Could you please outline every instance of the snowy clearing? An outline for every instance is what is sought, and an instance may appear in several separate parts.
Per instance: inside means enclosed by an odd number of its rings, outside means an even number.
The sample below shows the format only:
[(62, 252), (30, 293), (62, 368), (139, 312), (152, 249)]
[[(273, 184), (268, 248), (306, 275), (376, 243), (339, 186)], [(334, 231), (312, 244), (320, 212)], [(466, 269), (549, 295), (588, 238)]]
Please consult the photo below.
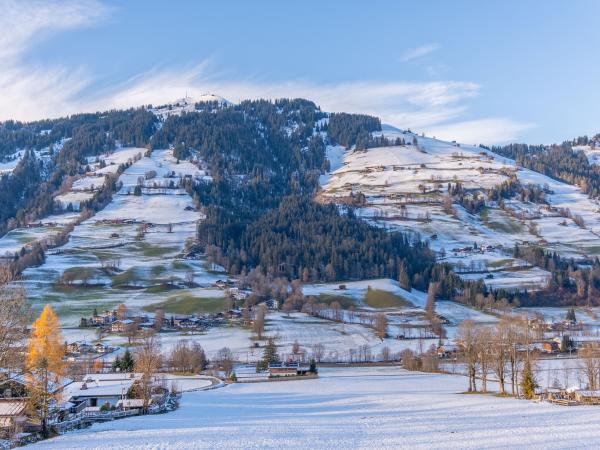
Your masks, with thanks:
[(396, 367), (375, 368), (321, 369), (320, 379), (269, 383), (237, 384), (216, 390), (183, 394), (181, 409), (166, 415), (137, 417), (96, 425), (90, 429), (65, 435), (37, 444), (33, 448), (62, 449), (273, 449), (279, 448), (344, 449), (420, 449), (443, 448), (447, 449), (552, 448), (597, 448), (600, 441), (600, 430), (594, 424), (600, 420), (600, 407), (580, 407), (570, 408), (486, 395), (465, 395), (466, 379), (462, 376), (408, 372)]

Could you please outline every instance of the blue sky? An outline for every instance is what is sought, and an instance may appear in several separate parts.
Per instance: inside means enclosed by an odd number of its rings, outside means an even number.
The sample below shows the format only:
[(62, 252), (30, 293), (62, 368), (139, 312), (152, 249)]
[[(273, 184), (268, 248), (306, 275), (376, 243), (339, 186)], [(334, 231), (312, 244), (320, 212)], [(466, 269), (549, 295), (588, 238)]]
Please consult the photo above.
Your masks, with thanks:
[(121, 2), (106, 0), (65, 1), (0, 0), (0, 119), (14, 118), (28, 120), (90, 110), (168, 101), (182, 96), (213, 92), (235, 102), (243, 98), (301, 96), (312, 99), (329, 111), (364, 112), (379, 115), (387, 122), (439, 137), (473, 143), (520, 141), (548, 143), (580, 135), (600, 132), (600, 62), (597, 57), (600, 44), (597, 22), (600, 15), (600, 1), (518, 1), (484, 2), (478, 1), (362, 2), (354, 1), (250, 2), (150, 1), (132, 0)]

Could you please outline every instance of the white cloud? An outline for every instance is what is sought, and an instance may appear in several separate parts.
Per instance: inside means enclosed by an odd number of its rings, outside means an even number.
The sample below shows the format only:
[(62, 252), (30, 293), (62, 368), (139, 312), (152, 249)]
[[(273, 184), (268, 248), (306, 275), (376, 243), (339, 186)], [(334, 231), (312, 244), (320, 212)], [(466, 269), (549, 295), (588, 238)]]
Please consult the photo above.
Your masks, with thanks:
[(43, 37), (42, 32), (46, 33), (89, 25), (102, 18), (108, 13), (108, 8), (94, 0), (73, 1), (39, 0), (0, 0), (0, 30), (0, 59), (5, 59), (11, 57), (17, 57), (29, 47), (35, 39)]
[(397, 81), (393, 82), (361, 81), (332, 84), (317, 84), (301, 80), (293, 80), (272, 83), (255, 80), (227, 81), (210, 75), (210, 63), (206, 61), (187, 70), (175, 69), (153, 69), (147, 73), (134, 78), (111, 90), (102, 92), (94, 99), (79, 107), (88, 110), (95, 110), (115, 107), (119, 108), (150, 103), (159, 104), (182, 97), (186, 92), (192, 97), (207, 93), (215, 93), (235, 102), (245, 99), (264, 98), (268, 99), (301, 97), (313, 100), (325, 110), (375, 114), (385, 122), (406, 128), (418, 129), (456, 118), (466, 109), (462, 102), (477, 95), (479, 87), (476, 83), (451, 81), (425, 82), (411, 82)]
[(80, 91), (92, 81), (82, 68), (70, 69), (63, 67), (33, 66), (23, 61), (23, 56), (34, 44), (52, 33), (92, 24), (105, 17), (108, 12), (107, 8), (94, 0), (78, 1), (0, 0), (0, 65), (2, 69), (0, 73), (0, 120), (12, 118), (27, 120), (73, 112), (71, 107), (73, 99)]
[(423, 45), (409, 50), (404, 53), (401, 57), (401, 61), (406, 62), (423, 57), (439, 49), (440, 45), (436, 43), (428, 43), (430, 44)]
[(454, 140), (469, 144), (499, 144), (513, 141), (519, 137), (521, 133), (534, 127), (536, 125), (529, 123), (521, 123), (508, 118), (487, 118), (483, 119), (457, 122), (437, 126), (427, 127), (424, 131), (430, 136), (434, 136), (440, 139), (447, 140)]
[[(0, 0), (0, 66), (0, 120), (10, 119), (29, 120), (62, 116), (73, 113), (169, 102), (187, 93), (193, 97), (206, 93), (216, 93), (232, 101), (260, 98), (302, 97), (313, 100), (326, 111), (340, 111), (372, 114), (381, 117), (384, 122), (403, 128), (408, 128), (445, 138), (471, 142), (493, 143), (512, 139), (531, 126), (507, 119), (489, 118), (467, 121), (461, 118), (467, 109), (467, 101), (479, 94), (480, 86), (474, 82), (458, 81), (412, 82), (402, 81), (356, 81), (331, 84), (319, 84), (304, 80), (293, 80), (274, 82), (257, 79), (229, 80), (215, 72), (209, 59), (191, 67), (155, 68), (114, 86), (99, 88), (97, 80), (81, 68), (33, 65), (25, 63), (23, 57), (36, 42), (52, 33), (94, 24), (106, 18), (110, 10), (96, 0), (74, 1)], [(408, 51), (403, 58), (410, 61), (439, 49), (439, 44), (430, 44)]]

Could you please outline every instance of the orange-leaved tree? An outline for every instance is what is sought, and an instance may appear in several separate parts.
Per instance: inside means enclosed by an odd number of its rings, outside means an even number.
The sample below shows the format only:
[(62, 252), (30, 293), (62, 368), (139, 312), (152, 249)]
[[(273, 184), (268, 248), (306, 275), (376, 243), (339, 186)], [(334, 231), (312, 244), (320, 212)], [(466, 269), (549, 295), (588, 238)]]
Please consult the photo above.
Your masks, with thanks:
[(57, 316), (50, 306), (46, 304), (37, 320), (33, 323), (28, 345), (26, 364), (28, 388), (30, 397), (30, 407), (39, 417), (44, 435), (48, 435), (47, 423), (51, 404), (57, 401), (60, 394), (60, 386), (64, 373), (65, 365), (63, 360), (65, 352), (60, 331), (60, 324)]

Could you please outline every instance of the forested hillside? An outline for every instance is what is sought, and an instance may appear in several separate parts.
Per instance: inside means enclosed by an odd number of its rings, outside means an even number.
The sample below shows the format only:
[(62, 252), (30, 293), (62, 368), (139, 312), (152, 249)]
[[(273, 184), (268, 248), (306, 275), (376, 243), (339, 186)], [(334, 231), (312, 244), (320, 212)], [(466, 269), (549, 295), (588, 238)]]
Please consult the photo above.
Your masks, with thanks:
[(53, 197), (66, 177), (82, 173), (86, 170), (87, 158), (115, 148), (116, 141), (123, 145), (146, 145), (154, 130), (155, 116), (144, 109), (132, 109), (124, 111), (115, 111), (91, 114), (80, 114), (65, 118), (27, 123), (9, 121), (0, 124), (0, 161), (20, 151), (24, 152), (23, 156), (12, 172), (3, 173), (0, 179), (0, 235), (12, 228), (52, 213), (55, 209)]
[[(454, 274), (463, 262), (436, 262), (436, 252), (444, 256), (446, 249), (423, 239), (412, 229), (378, 227), (354, 214), (379, 195), (378, 189), (388, 190), (388, 181), (380, 183), (374, 173), (405, 170), (401, 183), (433, 170), (419, 186), (418, 203), (424, 205), (432, 201), (455, 221), (461, 221), (456, 208), (471, 216), (485, 219), (493, 207), (513, 218), (502, 218), (507, 222), (527, 219), (510, 208), (511, 201), (526, 204), (539, 216), (541, 207), (550, 210), (552, 189), (517, 177), (512, 166), (498, 161), (478, 147), (468, 151), (474, 154), (466, 157), (458, 144), (442, 143), (406, 132), (383, 130), (379, 119), (368, 115), (324, 112), (310, 100), (284, 99), (273, 101), (257, 100), (232, 104), (220, 100), (186, 104), (179, 110), (170, 105), (81, 115), (29, 123), (7, 122), (0, 124), (0, 160), (15, 163), (0, 176), (0, 234), (57, 212), (56, 196), (70, 183), (90, 170), (91, 159), (119, 147), (137, 147), (151, 151), (170, 148), (177, 161), (193, 161), (211, 176), (203, 178), (183, 177), (178, 187), (184, 187), (205, 216), (197, 228), (197, 248), (233, 275), (244, 274), (257, 267), (267, 276), (314, 282), (388, 277), (399, 281), (403, 287), (426, 290), (435, 281), (437, 295), (477, 306), (485, 302), (558, 303), (589, 303), (600, 286), (595, 272), (581, 267), (572, 259), (559, 257), (557, 253), (525, 246), (515, 249), (513, 259), (549, 272), (548, 289), (534, 293), (488, 286), (480, 277), (471, 279)], [(593, 146), (595, 141), (582, 138), (552, 146), (511, 145), (492, 149), (496, 154), (515, 159), (517, 163), (551, 178), (580, 186), (591, 198), (600, 195), (600, 170), (578, 146)], [(336, 188), (336, 193), (353, 185), (347, 198), (336, 206), (322, 202), (320, 176), (330, 171), (329, 148), (345, 148), (356, 160), (378, 154), (401, 159), (387, 168), (377, 158), (365, 173), (376, 189), (370, 194), (362, 192), (356, 178)], [(439, 195), (446, 185), (435, 171), (438, 146), (459, 170), (477, 169), (474, 181), (466, 182), (455, 176), (447, 183), (447, 195), (442, 201), (426, 197)], [(93, 197), (80, 204), (91, 213), (105, 207), (118, 187), (116, 176), (107, 176), (100, 189), (91, 189)], [(478, 191), (472, 187), (481, 174), (491, 174), (490, 183)], [(410, 221), (405, 202), (403, 211), (393, 212), (391, 220)], [(561, 210), (557, 212), (584, 227), (583, 218)], [(417, 227), (431, 223), (429, 213), (415, 218)], [(586, 257), (586, 264), (596, 267), (598, 260)], [(536, 224), (529, 224), (529, 234), (536, 236)], [(350, 172), (354, 176), (365, 168), (360, 166)]]

